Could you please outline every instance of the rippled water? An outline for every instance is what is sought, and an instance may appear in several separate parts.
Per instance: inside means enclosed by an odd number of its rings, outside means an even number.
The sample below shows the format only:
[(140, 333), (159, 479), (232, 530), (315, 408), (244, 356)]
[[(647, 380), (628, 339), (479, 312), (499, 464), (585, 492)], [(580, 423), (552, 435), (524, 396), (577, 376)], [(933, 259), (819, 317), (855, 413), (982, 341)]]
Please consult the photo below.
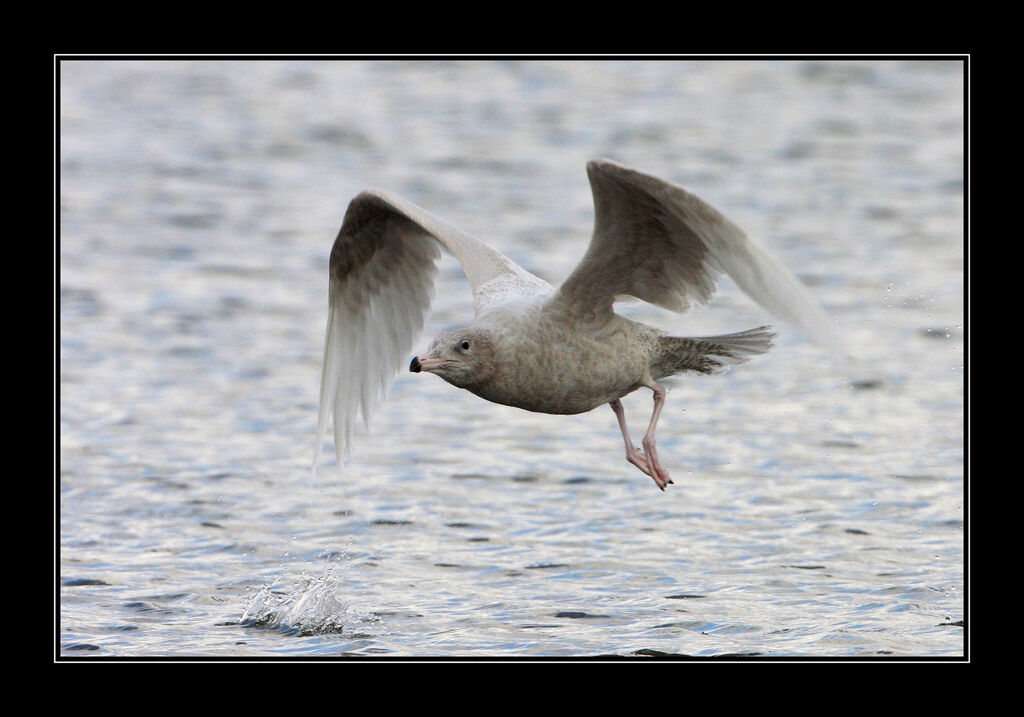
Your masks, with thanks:
[[(60, 64), (59, 648), (60, 656), (592, 656), (596, 655), (955, 656), (964, 654), (964, 69), (953, 62), (76, 62)], [(593, 216), (584, 162), (603, 155), (689, 186), (779, 253), (837, 319), (868, 371), (852, 380), (819, 349), (784, 329), (773, 351), (720, 377), (675, 380), (659, 428), (660, 452), (677, 483), (664, 493), (624, 460), (614, 414), (603, 409), (575, 417), (543, 416), (487, 403), (432, 376), (402, 374), (340, 475), (331, 464), (310, 474), (326, 304), (326, 259), (349, 198), (368, 185), (394, 190), (492, 244), (533, 272), (557, 284), (585, 251)], [(683, 318), (637, 303), (622, 311), (683, 335), (742, 330), (766, 317), (726, 281), (710, 307)], [(424, 339), (472, 317), (472, 298), (454, 260), (447, 259)], [(634, 433), (646, 426), (651, 398), (642, 390), (623, 401)]]

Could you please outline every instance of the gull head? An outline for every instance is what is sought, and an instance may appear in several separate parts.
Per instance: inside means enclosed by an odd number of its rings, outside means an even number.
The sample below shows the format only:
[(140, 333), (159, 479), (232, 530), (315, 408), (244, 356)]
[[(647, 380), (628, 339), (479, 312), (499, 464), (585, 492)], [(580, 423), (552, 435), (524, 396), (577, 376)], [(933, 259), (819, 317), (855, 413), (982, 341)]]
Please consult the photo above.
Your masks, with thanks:
[(455, 329), (444, 332), (432, 341), (426, 352), (413, 358), (410, 365), (410, 372), (427, 372), (436, 374), (452, 385), (462, 388), (469, 388), (488, 381), (493, 375), (495, 370), (493, 341), (488, 331), (477, 328)]

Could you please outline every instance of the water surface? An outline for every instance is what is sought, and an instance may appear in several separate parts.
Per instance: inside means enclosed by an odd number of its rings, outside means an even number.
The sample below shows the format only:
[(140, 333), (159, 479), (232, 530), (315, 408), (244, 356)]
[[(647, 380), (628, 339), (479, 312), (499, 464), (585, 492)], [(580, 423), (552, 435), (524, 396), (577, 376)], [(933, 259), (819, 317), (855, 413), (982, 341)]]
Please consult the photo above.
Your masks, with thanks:
[[(75, 62), (60, 64), (59, 654), (63, 656), (594, 656), (598, 655), (955, 656), (964, 654), (964, 397), (963, 71), (957, 62)], [(585, 250), (593, 218), (584, 162), (603, 155), (689, 186), (775, 250), (835, 317), (866, 370), (853, 381), (821, 350), (784, 327), (773, 351), (720, 377), (675, 380), (659, 428), (660, 453), (677, 483), (664, 493), (624, 460), (614, 414), (605, 408), (576, 417), (543, 416), (489, 404), (432, 376), (401, 374), (344, 468), (310, 472), (326, 305), (327, 255), (349, 199), (368, 185), (395, 191), (490, 243), (551, 283), (560, 283)], [(711, 306), (683, 318), (637, 303), (621, 310), (682, 335), (743, 330), (767, 318), (726, 280)], [(472, 318), (472, 298), (455, 262), (446, 257), (422, 347), (434, 333)], [(634, 435), (646, 427), (651, 398), (641, 390), (623, 401)]]

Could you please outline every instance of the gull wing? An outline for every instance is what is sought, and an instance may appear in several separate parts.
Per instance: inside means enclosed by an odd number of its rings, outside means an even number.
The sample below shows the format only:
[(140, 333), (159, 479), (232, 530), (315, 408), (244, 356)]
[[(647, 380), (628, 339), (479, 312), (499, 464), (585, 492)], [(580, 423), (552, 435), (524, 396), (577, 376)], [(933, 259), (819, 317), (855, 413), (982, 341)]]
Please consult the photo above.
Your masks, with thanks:
[(454, 255), (470, 282), (477, 314), (513, 291), (522, 293), (550, 286), (478, 240), (403, 199), (381, 190), (366, 190), (351, 200), (330, 255), (329, 304), (321, 384), (314, 471), (318, 465), (330, 415), (333, 419), (335, 447), (339, 466), (348, 449), (357, 412), (368, 422), (372, 406), (383, 397), (392, 380), (405, 363), (431, 304), (440, 246)]
[(595, 229), (586, 255), (551, 299), (550, 304), (582, 321), (602, 323), (611, 318), (615, 299), (628, 295), (683, 314), (694, 305), (708, 302), (722, 273), (728, 274), (745, 293), (773, 314), (793, 324), (814, 341), (835, 351), (842, 344), (837, 332), (803, 284), (764, 247), (747, 237), (739, 228), (706, 202), (679, 186), (601, 158), (588, 163), (587, 168), (595, 206)]

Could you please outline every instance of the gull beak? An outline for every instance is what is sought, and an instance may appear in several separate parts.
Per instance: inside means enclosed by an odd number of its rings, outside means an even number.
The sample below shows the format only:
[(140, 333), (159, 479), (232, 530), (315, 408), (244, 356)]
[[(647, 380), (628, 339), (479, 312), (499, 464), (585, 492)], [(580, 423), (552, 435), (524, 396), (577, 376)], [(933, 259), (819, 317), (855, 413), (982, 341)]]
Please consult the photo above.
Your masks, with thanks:
[(414, 356), (409, 367), (410, 372), (418, 373), (422, 371), (429, 372), (451, 361), (447, 359), (443, 359), (427, 355), (421, 356)]

